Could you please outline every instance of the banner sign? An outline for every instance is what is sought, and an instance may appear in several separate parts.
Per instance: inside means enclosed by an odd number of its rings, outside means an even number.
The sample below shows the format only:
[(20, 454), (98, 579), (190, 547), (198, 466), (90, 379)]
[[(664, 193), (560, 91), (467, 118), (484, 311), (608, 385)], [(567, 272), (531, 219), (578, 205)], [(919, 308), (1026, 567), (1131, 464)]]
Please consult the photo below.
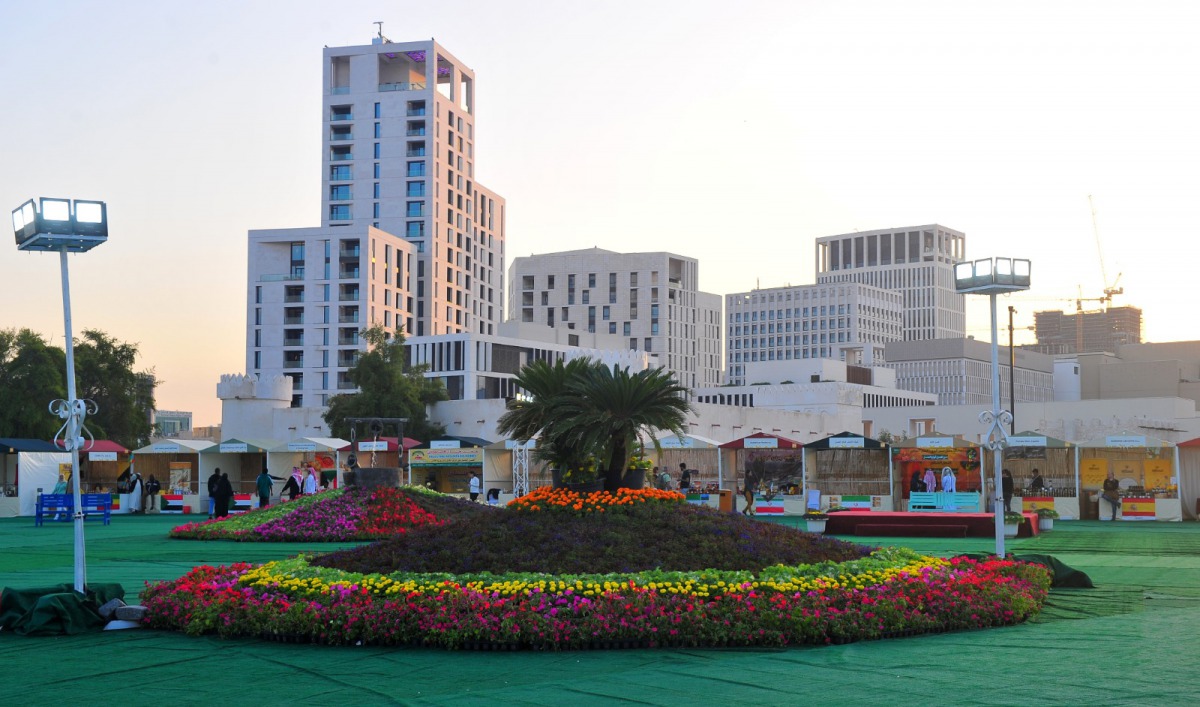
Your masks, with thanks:
[(1008, 438), (1008, 445), (1014, 447), (1045, 447), (1047, 444), (1047, 437), (1043, 436), (1014, 436)]
[(317, 451), (316, 443), (311, 442), (289, 442), (286, 449), (291, 452), (313, 452)]
[(430, 449), (455, 449), (460, 448), (461, 444), (458, 440), (432, 440), (430, 443)]
[(1124, 520), (1155, 520), (1156, 515), (1155, 498), (1151, 497), (1127, 497), (1122, 499), (1121, 506), (1121, 518)]
[(1111, 435), (1106, 437), (1106, 445), (1112, 447), (1146, 447), (1146, 437), (1143, 435)]
[(773, 438), (746, 438), (744, 441), (744, 448), (749, 449), (774, 449), (778, 448), (779, 439), (771, 437)]
[(379, 440), (381, 441), (362, 441), (358, 443), (358, 451), (363, 452), (369, 452), (373, 451), (377, 452), (382, 451), (388, 451), (388, 443), (385, 441)]
[[(690, 437), (681, 438), (677, 436), (673, 436), (659, 440), (659, 446), (664, 449), (673, 449), (694, 448), (697, 441)], [(747, 447), (749, 447), (750, 440), (747, 440)]]
[(89, 461), (117, 461), (117, 453), (113, 450), (108, 452), (89, 452), (88, 457)]
[(248, 445), (245, 443), (221, 443), (219, 446), (219, 453), (248, 453)]
[(829, 445), (831, 449), (842, 448), (865, 448), (865, 439), (861, 437), (857, 437), (855, 438), (833, 438), (829, 440)]
[(922, 448), (950, 448), (954, 447), (954, 437), (917, 437), (917, 447)]
[(409, 451), (409, 462), (411, 466), (481, 466), (483, 459), (483, 448), (455, 449), (430, 449), (413, 449)]
[(181, 449), (180, 445), (173, 443), (158, 443), (151, 446), (151, 451), (155, 453), (179, 453)]

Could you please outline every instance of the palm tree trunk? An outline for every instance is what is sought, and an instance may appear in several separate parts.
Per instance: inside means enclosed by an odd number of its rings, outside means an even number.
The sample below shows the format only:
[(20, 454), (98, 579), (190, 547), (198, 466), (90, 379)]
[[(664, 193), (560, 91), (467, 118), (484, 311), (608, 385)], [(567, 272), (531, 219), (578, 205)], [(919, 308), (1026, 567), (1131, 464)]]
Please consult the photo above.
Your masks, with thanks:
[(612, 450), (605, 476), (605, 491), (615, 492), (621, 487), (627, 453), (624, 437), (613, 437), (611, 448)]

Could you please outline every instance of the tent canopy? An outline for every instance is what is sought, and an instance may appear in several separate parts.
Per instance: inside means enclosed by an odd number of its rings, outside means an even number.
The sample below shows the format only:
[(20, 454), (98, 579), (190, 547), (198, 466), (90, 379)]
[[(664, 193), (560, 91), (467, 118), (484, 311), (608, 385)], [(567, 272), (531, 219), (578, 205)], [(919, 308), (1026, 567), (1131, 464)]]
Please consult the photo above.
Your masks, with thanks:
[[(803, 447), (802, 443), (776, 435), (762, 432), (758, 432), (720, 445), (721, 449), (799, 449)], [(753, 440), (762, 440), (757, 442)]]
[(264, 439), (241, 439), (233, 438), (211, 446), (201, 451), (202, 454), (232, 453), (265, 453), (280, 445), (280, 440)]
[(164, 439), (133, 451), (134, 454), (183, 453), (181, 454), (198, 453), (214, 446), (214, 442), (207, 440), (173, 439)]
[(981, 447), (979, 443), (970, 442), (960, 436), (943, 434), (933, 430), (923, 435), (899, 441), (892, 444), (892, 448), (944, 448), (949, 447), (962, 448)]
[[(121, 445), (110, 440), (96, 440), (89, 445), (86, 441), (80, 452), (114, 452), (120, 454), (125, 454), (130, 451)], [(56, 443), (61, 449), (62, 443)]]
[(1183, 442), (1179, 442), (1177, 446), (1182, 447), (1200, 447), (1200, 438), (1197, 438)]
[(0, 453), (11, 454), (22, 452), (62, 452), (63, 450), (53, 443), (42, 440), (18, 438), (0, 438)]
[(418, 445), (414, 448), (423, 449), (434, 448), (440, 446), (438, 443), (457, 442), (459, 448), (484, 447), (490, 446), (492, 442), (481, 438), (462, 436), (444, 435), (436, 439)]
[(873, 449), (877, 450), (884, 449), (887, 445), (877, 440), (847, 431), (805, 444), (805, 448), (810, 450), (823, 451), (833, 449)]
[(349, 447), (350, 443), (344, 439), (321, 437), (304, 437), (285, 442), (267, 451), (274, 452), (333, 452)]
[(1175, 443), (1139, 433), (1126, 431), (1122, 431), (1117, 433), (1104, 436), (1099, 438), (1078, 443), (1077, 446), (1088, 448), (1139, 448), (1174, 447)]
[[(395, 437), (379, 437), (378, 441), (386, 443), (386, 450), (376, 450), (381, 451), (394, 452), (399, 451), (399, 438)], [(343, 446), (336, 450), (345, 452), (356, 451), (355, 446), (360, 443), (374, 441), (373, 439), (363, 439), (353, 443), (348, 442)], [(419, 446), (421, 441), (408, 437), (404, 437), (403, 448), (406, 450)]]
[[(681, 437), (674, 434), (667, 433), (665, 436), (658, 437), (659, 446), (664, 450), (695, 449), (713, 449), (721, 447), (720, 443), (712, 439), (693, 434), (686, 434)], [(653, 448), (653, 444), (647, 444), (648, 450)]]

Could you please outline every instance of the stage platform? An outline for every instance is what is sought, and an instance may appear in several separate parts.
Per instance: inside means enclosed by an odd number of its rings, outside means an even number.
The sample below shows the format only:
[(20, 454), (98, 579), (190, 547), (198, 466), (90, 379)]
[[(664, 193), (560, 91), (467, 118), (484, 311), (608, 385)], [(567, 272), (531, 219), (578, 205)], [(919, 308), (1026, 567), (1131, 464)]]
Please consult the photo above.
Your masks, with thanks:
[[(852, 511), (830, 512), (826, 527), (826, 534), (841, 535), (919, 537), (929, 536), (960, 537), (995, 537), (994, 515), (986, 513)], [(1038, 534), (1038, 517), (1036, 513), (1023, 513), (1025, 520), (1018, 527), (1018, 537), (1029, 537)]]

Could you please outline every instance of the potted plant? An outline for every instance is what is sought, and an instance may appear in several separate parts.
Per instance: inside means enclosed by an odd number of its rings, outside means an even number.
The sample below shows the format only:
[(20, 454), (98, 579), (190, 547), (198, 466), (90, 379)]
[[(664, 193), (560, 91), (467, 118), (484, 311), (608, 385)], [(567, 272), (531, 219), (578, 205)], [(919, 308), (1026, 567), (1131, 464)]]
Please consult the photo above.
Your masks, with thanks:
[(823, 534), (825, 531), (828, 514), (820, 510), (810, 509), (805, 512), (803, 516), (807, 524), (807, 531), (818, 534)]
[(623, 485), (629, 488), (638, 489), (644, 487), (646, 474), (652, 469), (653, 465), (652, 460), (644, 456), (644, 452), (640, 451), (629, 460), (623, 480)]
[(600, 468), (594, 456), (589, 456), (580, 462), (573, 462), (565, 468), (561, 475), (561, 480), (565, 487), (581, 493), (602, 490), (603, 482), (600, 476)]
[(1014, 538), (1017, 536), (1019, 527), (1024, 520), (1024, 516), (1020, 513), (1013, 512), (1009, 511), (1004, 513), (1004, 529), (1005, 537)]
[(1054, 521), (1060, 517), (1058, 512), (1052, 508), (1038, 508), (1037, 513), (1039, 517), (1039, 530), (1044, 531), (1052, 530)]

